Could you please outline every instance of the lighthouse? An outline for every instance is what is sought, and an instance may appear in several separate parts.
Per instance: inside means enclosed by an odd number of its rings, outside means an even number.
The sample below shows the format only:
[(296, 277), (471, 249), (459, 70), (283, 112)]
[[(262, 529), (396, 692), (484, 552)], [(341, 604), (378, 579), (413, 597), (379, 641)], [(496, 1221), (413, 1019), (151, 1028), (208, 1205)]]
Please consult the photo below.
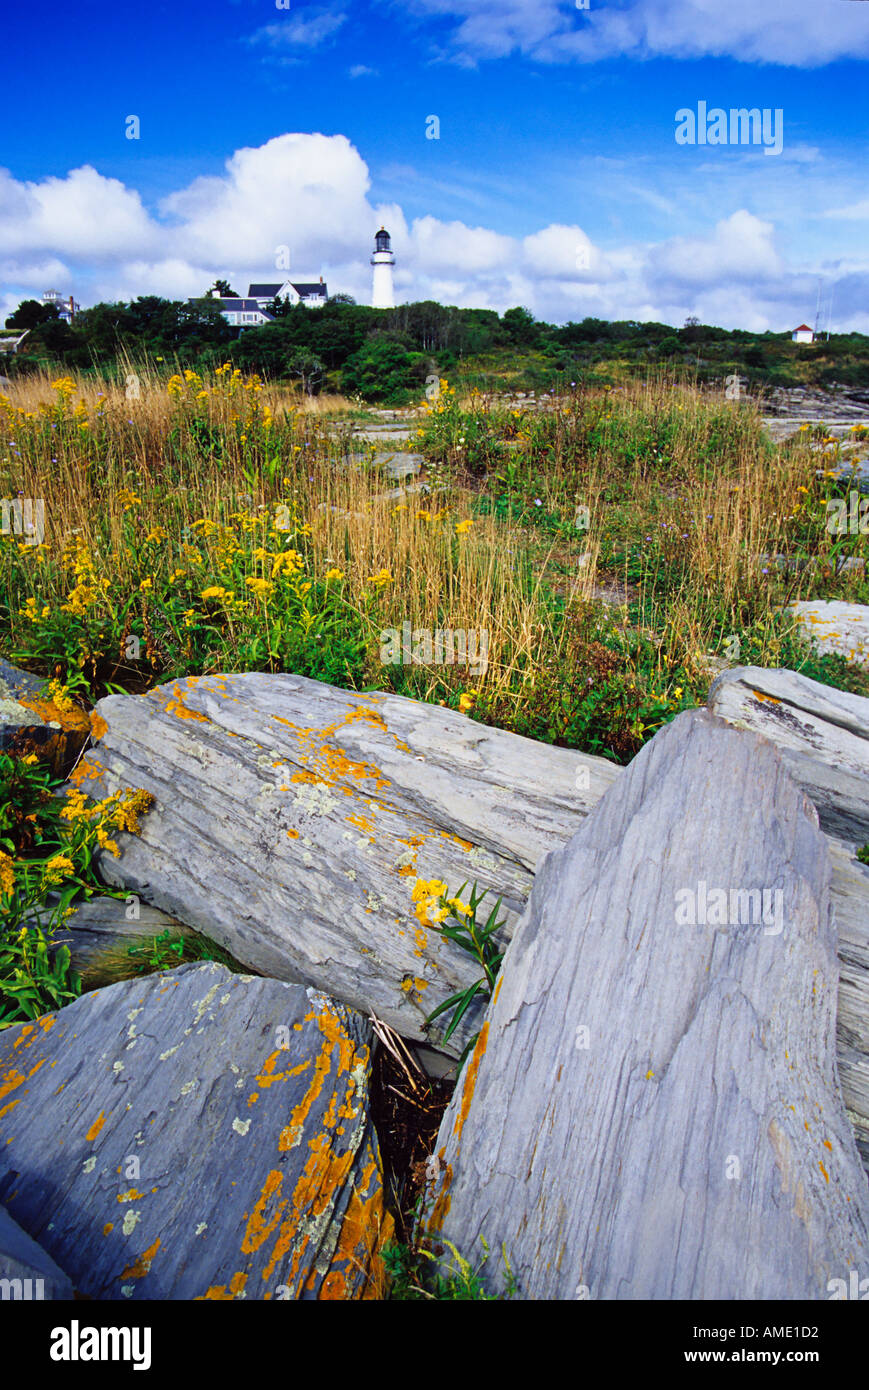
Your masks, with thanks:
[(375, 249), (370, 261), (373, 267), (372, 307), (383, 309), (394, 309), (393, 268), (395, 258), (391, 248), (390, 235), (382, 226), (375, 236)]

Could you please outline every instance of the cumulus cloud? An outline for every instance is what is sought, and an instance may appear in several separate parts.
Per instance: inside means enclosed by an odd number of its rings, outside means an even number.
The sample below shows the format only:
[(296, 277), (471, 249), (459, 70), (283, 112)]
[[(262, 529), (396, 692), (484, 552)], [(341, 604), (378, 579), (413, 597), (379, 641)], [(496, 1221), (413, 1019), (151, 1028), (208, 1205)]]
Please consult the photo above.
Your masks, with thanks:
[[(268, 280), (284, 274), (283, 259), (289, 249), (291, 279), (326, 278), (331, 292), (349, 292), (364, 304), (370, 299), (372, 234), (382, 224), (391, 232), (396, 256), (396, 287), (400, 301), (425, 299), (500, 310), (522, 303), (540, 317), (556, 322), (585, 317), (654, 319), (679, 324), (691, 313), (708, 322), (759, 329), (791, 327), (813, 311), (818, 274), (848, 279), (848, 296), (839, 296), (838, 325), (859, 328), (869, 323), (869, 262), (857, 248), (848, 263), (790, 267), (780, 247), (778, 226), (741, 206), (731, 191), (733, 213), (713, 223), (694, 210), (695, 234), (646, 242), (625, 235), (603, 248), (578, 224), (551, 223), (522, 237), (428, 213), (408, 221), (400, 204), (375, 201), (367, 163), (346, 137), (292, 133), (232, 154), (220, 175), (197, 179), (165, 199), (154, 214), (145, 208), (137, 192), (87, 166), (62, 177), (22, 183), (0, 170), (0, 314), (7, 315), (22, 298), (37, 296), (51, 285), (87, 304), (148, 294), (179, 298), (201, 293), (216, 276), (225, 276), (243, 293), (251, 279)], [(852, 220), (869, 215), (865, 200), (835, 214)]]
[(0, 253), (34, 253), (59, 250), (71, 258), (82, 256), (108, 257), (146, 249), (153, 244), (154, 228), (137, 193), (128, 189), (118, 180), (102, 176), (92, 167), (87, 165), (72, 171), (64, 178), (50, 177), (40, 182), (17, 183), (6, 170), (0, 170)]
[(687, 59), (710, 56), (735, 58), (740, 61), (814, 67), (839, 59), (869, 56), (869, 5), (848, 4), (843, 0), (788, 0), (787, 5), (763, 5), (754, 0), (610, 0), (604, 5), (592, 1), (587, 11), (554, 0), (410, 0), (414, 13), (454, 20), (445, 55), (463, 63), (501, 58), (517, 52), (542, 62), (589, 62), (619, 56), (643, 59), (653, 56)]
[(742, 282), (753, 283), (765, 278), (774, 279), (782, 273), (781, 259), (774, 245), (774, 226), (741, 209), (718, 223), (710, 236), (703, 238), (676, 237), (651, 251), (647, 262), (651, 282), (688, 286), (707, 286), (724, 282), (730, 284)]

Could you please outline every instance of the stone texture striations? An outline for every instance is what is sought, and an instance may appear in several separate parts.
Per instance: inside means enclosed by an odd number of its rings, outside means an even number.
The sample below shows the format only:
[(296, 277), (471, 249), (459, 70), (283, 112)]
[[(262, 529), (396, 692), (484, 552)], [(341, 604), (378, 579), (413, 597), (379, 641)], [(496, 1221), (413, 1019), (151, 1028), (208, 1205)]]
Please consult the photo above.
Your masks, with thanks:
[(11, 1216), (67, 1272), (78, 1293), (93, 1299), (350, 1299), (374, 1295), (380, 1277), (377, 1247), (391, 1234), (391, 1218), (384, 1216), (378, 1151), (368, 1109), (369, 1025), (356, 1014), (298, 985), (231, 974), (222, 965), (194, 964), (96, 991), (38, 1022), (0, 1031), (0, 1192)]
[[(680, 716), (645, 747), (566, 846), (548, 856), (539, 870), (528, 908), (508, 949), (492, 1006), (439, 1133), (440, 1176), (430, 1224), (471, 1259), (487, 1240), (494, 1287), (506, 1280), (497, 1252), (505, 1251), (522, 1298), (665, 1299), (829, 1299), (828, 1282), (865, 1267), (869, 1250), (869, 1191), (839, 1093), (835, 1047), (838, 966), (830, 903), (830, 856), (814, 810), (771, 745), (697, 710)], [(755, 921), (748, 892), (768, 890), (767, 915)]]

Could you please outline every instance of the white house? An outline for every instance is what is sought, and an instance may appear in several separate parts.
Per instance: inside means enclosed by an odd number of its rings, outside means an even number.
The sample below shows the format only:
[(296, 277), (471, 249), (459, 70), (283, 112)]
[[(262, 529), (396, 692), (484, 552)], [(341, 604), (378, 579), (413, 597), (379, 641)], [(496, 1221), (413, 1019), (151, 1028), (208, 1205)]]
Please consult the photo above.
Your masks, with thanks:
[(276, 299), (286, 300), (293, 305), (301, 303), (308, 307), (314, 308), (321, 307), (329, 296), (327, 286), (321, 275), (318, 282), (273, 282), (253, 283), (249, 285), (248, 297), (256, 301), (263, 310)]
[(80, 311), (80, 305), (75, 302), (72, 295), (66, 297), (62, 295), (55, 289), (49, 289), (42, 294), (42, 302), (46, 305), (52, 305), (57, 309), (61, 319), (68, 323), (72, 321), (76, 313)]
[[(254, 298), (222, 297), (218, 290), (211, 291), (211, 297), (219, 303), (223, 315), (229, 324), (235, 327), (244, 328), (254, 327), (273, 322), (274, 318), (263, 310), (258, 301)], [(187, 301), (192, 304), (199, 302), (194, 296)]]
[(796, 343), (811, 344), (814, 342), (814, 332), (808, 325), (802, 324), (792, 331), (792, 341)]

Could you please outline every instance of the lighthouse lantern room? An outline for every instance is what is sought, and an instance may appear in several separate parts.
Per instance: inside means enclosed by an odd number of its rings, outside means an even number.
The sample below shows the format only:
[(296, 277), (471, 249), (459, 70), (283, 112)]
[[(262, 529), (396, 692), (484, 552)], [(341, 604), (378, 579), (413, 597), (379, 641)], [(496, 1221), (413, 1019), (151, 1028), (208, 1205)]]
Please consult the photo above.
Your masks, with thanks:
[(390, 235), (382, 226), (375, 236), (375, 249), (370, 261), (373, 267), (372, 308), (390, 309), (395, 307), (393, 283), (393, 269), (395, 258), (391, 248)]

